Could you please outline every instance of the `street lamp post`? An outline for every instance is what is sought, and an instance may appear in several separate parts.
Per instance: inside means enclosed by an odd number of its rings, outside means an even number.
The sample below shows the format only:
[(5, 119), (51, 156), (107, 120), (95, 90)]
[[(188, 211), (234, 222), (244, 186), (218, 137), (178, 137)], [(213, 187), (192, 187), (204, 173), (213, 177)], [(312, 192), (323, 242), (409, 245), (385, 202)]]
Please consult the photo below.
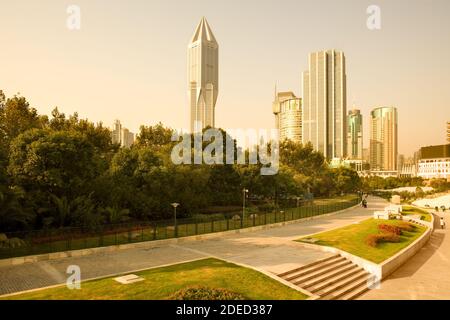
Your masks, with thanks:
[(178, 236), (177, 218), (177, 207), (181, 204), (177, 203), (173, 203), (171, 204), (174, 209), (174, 228), (175, 238), (179, 237)]
[(245, 213), (246, 195), (248, 194), (249, 190), (245, 188), (243, 190), (243, 212), (241, 222), (241, 229), (244, 225)]

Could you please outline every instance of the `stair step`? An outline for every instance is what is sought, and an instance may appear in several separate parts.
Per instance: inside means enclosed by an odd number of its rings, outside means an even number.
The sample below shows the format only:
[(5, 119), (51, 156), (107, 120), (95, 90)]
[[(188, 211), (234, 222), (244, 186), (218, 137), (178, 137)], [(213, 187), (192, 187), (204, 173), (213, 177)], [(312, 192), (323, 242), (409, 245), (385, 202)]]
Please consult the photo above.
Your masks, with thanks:
[(276, 276), (283, 278), (288, 275), (301, 271), (305, 269), (310, 268), (317, 265), (331, 260), (336, 258), (340, 256), (341, 255), (338, 254), (331, 256), (314, 262), (286, 272), (279, 274)]
[(336, 300), (351, 293), (356, 290), (360, 289), (360, 287), (364, 286), (368, 289), (368, 285), (367, 282), (368, 276), (367, 276), (348, 285), (343, 288), (328, 295), (322, 296), (322, 299), (331, 300)]
[(354, 265), (348, 265), (339, 269), (334, 272), (324, 276), (314, 279), (310, 282), (303, 284), (304, 288), (313, 293), (317, 292), (325, 288), (333, 285), (345, 279), (363, 271), (364, 270)]
[(364, 285), (362, 285), (346, 295), (341, 297), (340, 299), (343, 300), (353, 300), (369, 290), (370, 290), (368, 286), (363, 284)]
[(290, 276), (285, 278), (285, 280), (290, 281), (300, 278), (308, 274), (309, 274), (325, 269), (338, 263), (342, 262), (346, 260), (345, 258), (339, 256), (333, 259), (318, 265), (312, 266), (312, 267), (291, 275)]
[(308, 281), (331, 272), (335, 271), (335, 270), (347, 265), (351, 265), (352, 263), (351, 261), (344, 259), (345, 260), (335, 264), (334, 264), (325, 268), (316, 270), (301, 277), (296, 277), (296, 281), (293, 283), (296, 285), (300, 285)]
[(319, 296), (326, 296), (338, 291), (346, 287), (355, 283), (364, 278), (367, 284), (367, 280), (368, 276), (367, 271), (361, 270), (353, 276), (347, 277), (336, 283), (322, 290), (317, 293)]

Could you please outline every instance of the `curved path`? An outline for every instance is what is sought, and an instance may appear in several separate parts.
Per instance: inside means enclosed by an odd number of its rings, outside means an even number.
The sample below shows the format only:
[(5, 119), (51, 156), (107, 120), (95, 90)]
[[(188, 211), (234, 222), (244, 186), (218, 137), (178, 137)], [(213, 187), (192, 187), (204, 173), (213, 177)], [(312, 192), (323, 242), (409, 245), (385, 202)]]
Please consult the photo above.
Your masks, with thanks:
[(305, 248), (293, 241), (303, 236), (344, 226), (371, 217), (373, 210), (379, 210), (385, 206), (387, 202), (379, 198), (369, 198), (369, 209), (357, 207), (338, 214), (319, 217), (315, 219), (287, 225), (270, 229), (236, 234), (229, 234), (225, 236), (203, 240), (184, 242), (174, 245), (168, 245), (150, 249), (128, 249), (110, 253), (94, 254), (82, 257), (75, 257), (4, 267), (0, 267), (0, 295), (28, 290), (65, 283), (68, 276), (66, 272), (68, 266), (75, 265), (80, 266), (82, 280), (115, 275), (121, 273), (130, 272), (203, 258), (212, 256), (232, 262), (249, 266), (267, 273), (278, 274), (327, 257), (333, 254)]
[(381, 283), (380, 289), (374, 289), (361, 296), (359, 299), (366, 300), (395, 300), (402, 299), (407, 300), (450, 299), (450, 237), (448, 229), (440, 230), (439, 221), (440, 217), (444, 216), (448, 227), (450, 220), (449, 213), (440, 213), (435, 216), (435, 230), (429, 242), (413, 257)]

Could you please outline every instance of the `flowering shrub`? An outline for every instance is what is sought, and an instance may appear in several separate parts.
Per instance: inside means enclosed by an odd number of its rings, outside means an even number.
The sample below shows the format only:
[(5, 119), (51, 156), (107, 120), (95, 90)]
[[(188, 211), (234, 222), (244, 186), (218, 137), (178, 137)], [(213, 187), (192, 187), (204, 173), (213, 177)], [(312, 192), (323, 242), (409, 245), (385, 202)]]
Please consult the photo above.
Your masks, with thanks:
[(367, 236), (366, 241), (367, 244), (372, 247), (376, 247), (379, 243), (386, 242), (391, 242), (393, 243), (400, 242), (400, 236), (397, 234), (389, 232), (385, 232), (383, 233), (375, 234), (371, 234)]
[(220, 288), (211, 288), (199, 286), (194, 287), (190, 287), (179, 290), (173, 294), (170, 298), (172, 300), (245, 300), (245, 298), (239, 294)]
[(400, 227), (392, 225), (384, 224), (380, 224), (379, 226), (378, 224), (378, 228), (381, 232), (392, 233), (397, 235), (401, 235), (402, 234), (402, 230)]

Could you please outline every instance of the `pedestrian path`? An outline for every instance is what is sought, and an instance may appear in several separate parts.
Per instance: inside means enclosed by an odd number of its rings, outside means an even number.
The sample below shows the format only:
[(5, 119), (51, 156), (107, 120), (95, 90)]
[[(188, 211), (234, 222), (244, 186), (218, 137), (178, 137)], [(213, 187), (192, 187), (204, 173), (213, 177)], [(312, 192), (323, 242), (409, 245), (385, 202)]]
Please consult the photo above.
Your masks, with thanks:
[(366, 219), (371, 216), (374, 210), (379, 210), (386, 205), (385, 201), (379, 198), (369, 198), (369, 208), (365, 209), (360, 207), (354, 208), (340, 214), (319, 217), (315, 219), (287, 225), (270, 229), (234, 234), (202, 240), (183, 242), (176, 245), (166, 245), (149, 249), (136, 248), (80, 257), (73, 257), (6, 267), (0, 267), (0, 295), (65, 283), (68, 276), (66, 272), (68, 266), (75, 265), (80, 267), (82, 280), (108, 276), (193, 260), (211, 256), (237, 263), (250, 266), (274, 274), (279, 274), (328, 257), (330, 254), (316, 250), (305, 248), (293, 241), (303, 236), (340, 227)]

